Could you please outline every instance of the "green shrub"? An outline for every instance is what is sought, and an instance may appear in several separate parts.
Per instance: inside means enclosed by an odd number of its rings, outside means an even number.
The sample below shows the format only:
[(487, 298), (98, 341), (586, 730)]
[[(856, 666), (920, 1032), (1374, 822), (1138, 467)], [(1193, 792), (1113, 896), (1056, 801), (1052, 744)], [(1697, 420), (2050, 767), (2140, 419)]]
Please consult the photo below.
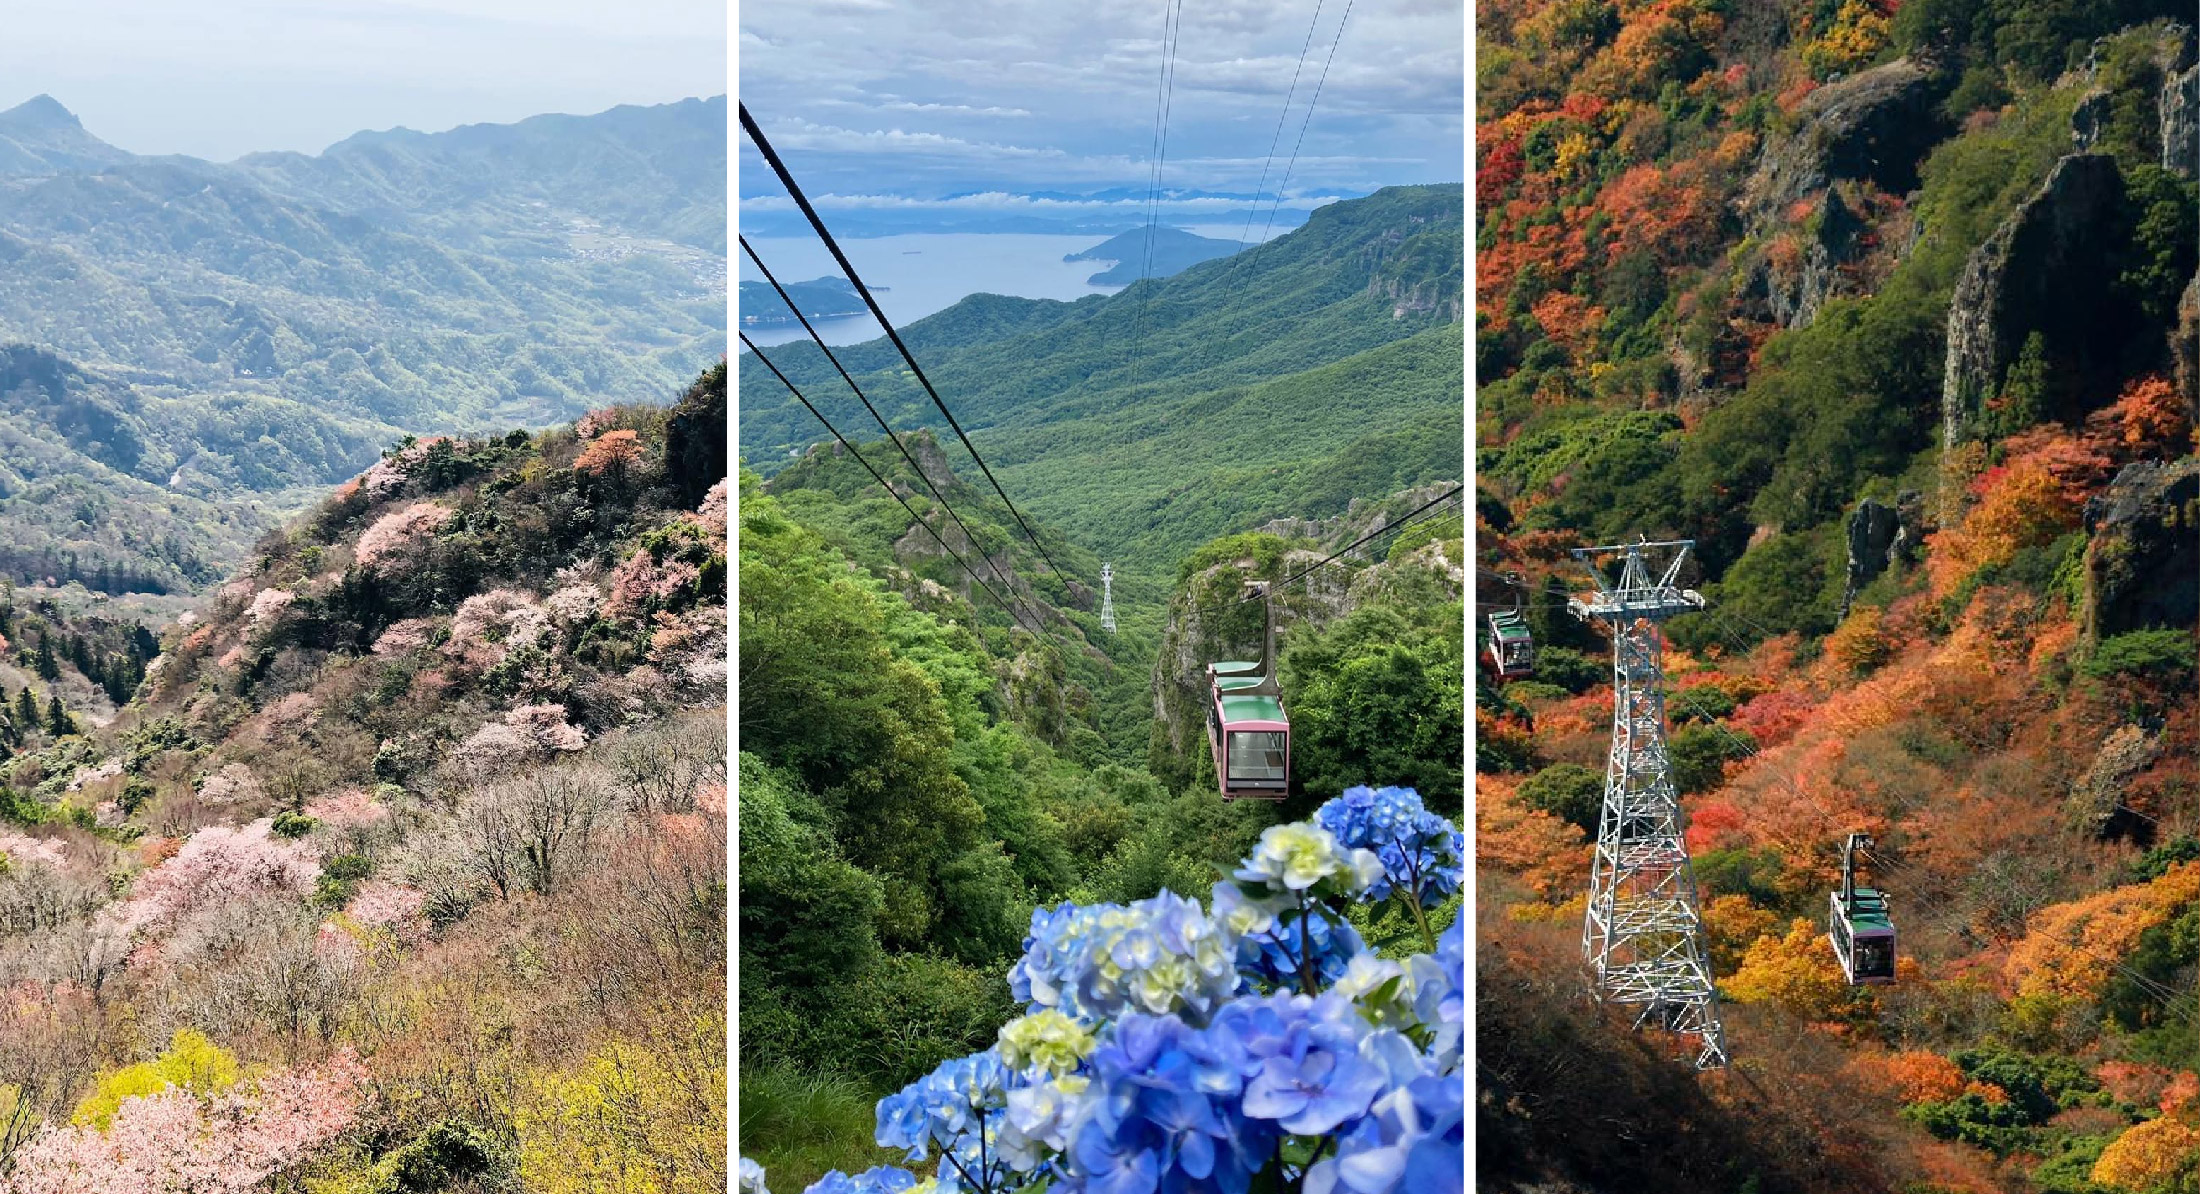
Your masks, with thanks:
[(302, 838), (311, 833), (319, 822), (314, 818), (286, 810), (276, 814), (270, 826), (270, 831), (278, 836), (293, 839)]
[(2104, 638), (2093, 653), (2079, 667), (2083, 674), (2099, 679), (2127, 676), (2162, 682), (2188, 678), (2196, 666), (2196, 651), (2193, 633), (2190, 629), (2147, 629)]
[(1602, 807), (1604, 780), (1600, 774), (1578, 764), (1558, 763), (1539, 771), (1522, 784), (1519, 793), (1525, 803), (1579, 827), (1593, 837), (1597, 831), (1598, 819)]

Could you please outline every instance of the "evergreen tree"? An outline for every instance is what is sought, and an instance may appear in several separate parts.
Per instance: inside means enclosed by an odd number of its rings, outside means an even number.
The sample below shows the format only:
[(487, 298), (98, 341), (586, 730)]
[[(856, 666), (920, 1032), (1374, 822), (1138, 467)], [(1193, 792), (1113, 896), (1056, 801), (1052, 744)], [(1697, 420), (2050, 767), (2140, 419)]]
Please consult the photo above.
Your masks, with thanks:
[(39, 677), (50, 682), (57, 681), (60, 676), (59, 663), (52, 649), (49, 635), (42, 631), (39, 636), (34, 662), (34, 667)]
[(62, 701), (57, 691), (49, 695), (47, 711), (47, 729), (56, 738), (63, 737), (76, 732), (75, 723)]
[(16, 724), (21, 732), (27, 733), (39, 725), (40, 721), (38, 706), (34, 691), (27, 685), (17, 695), (15, 708), (16, 712)]

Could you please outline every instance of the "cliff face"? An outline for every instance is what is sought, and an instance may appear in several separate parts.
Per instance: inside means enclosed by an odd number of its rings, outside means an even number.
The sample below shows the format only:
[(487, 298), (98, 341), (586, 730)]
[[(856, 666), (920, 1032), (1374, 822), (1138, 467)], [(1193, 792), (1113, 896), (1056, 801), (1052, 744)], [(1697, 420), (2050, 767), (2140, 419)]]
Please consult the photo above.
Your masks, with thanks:
[(2094, 639), (2147, 627), (2192, 625), (2200, 616), (2200, 456), (2171, 462), (2142, 461), (2126, 466), (2086, 510), (2086, 527), (2090, 536), (2086, 556), (2087, 599), (2084, 614), (2084, 632)]
[(1942, 408), (1944, 445), (1974, 437), (1985, 404), (1999, 392), (2008, 367), (2031, 332), (2043, 333), (2051, 352), (2084, 359), (2104, 349), (2087, 334), (2113, 311), (2114, 264), (2123, 248), (2122, 209), (2126, 190), (2113, 158), (2086, 152), (2061, 158), (2037, 193), (2024, 203), (1972, 254), (1956, 286), (1948, 317)]
[[(1279, 520), (1260, 529), (1263, 534), (1312, 540), (1325, 546), (1244, 554), (1206, 566), (1181, 584), (1173, 600), (1150, 683), (1155, 719), (1152, 748), (1157, 757), (1192, 758), (1205, 749), (1206, 665), (1217, 660), (1257, 660), (1263, 647), (1263, 607), (1259, 600), (1242, 601), (1248, 581), (1279, 581), (1324, 559), (1330, 552), (1450, 488), (1449, 484), (1411, 491), (1330, 520)], [(1385, 541), (1376, 541), (1377, 564), (1342, 562), (1319, 569), (1273, 594), (1276, 658), (1288, 651), (1296, 634), (1330, 625), (1363, 606), (1393, 599), (1420, 600), (1431, 590), (1455, 598), (1465, 590), (1465, 566), (1447, 550), (1453, 545), (1440, 538), (1391, 559), (1381, 559)]]

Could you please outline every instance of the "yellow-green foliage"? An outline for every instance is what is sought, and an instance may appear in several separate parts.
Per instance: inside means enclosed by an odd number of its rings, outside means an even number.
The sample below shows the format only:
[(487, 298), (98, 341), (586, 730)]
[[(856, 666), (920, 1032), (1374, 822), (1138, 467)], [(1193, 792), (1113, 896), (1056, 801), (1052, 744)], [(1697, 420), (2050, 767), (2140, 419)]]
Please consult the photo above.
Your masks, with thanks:
[(241, 1073), (236, 1058), (196, 1029), (177, 1029), (166, 1050), (153, 1060), (101, 1073), (92, 1092), (77, 1106), (73, 1122), (106, 1130), (125, 1098), (155, 1094), (174, 1085), (200, 1097), (222, 1093), (236, 1084)]
[(538, 1194), (700, 1194), (725, 1188), (724, 1144), (727, 1122), (722, 1024), (715, 1032), (700, 1024), (693, 1040), (671, 1044), (612, 1042), (596, 1050), (576, 1072), (540, 1076), (520, 1096), (512, 1118), (520, 1139), (520, 1176), (525, 1188)]

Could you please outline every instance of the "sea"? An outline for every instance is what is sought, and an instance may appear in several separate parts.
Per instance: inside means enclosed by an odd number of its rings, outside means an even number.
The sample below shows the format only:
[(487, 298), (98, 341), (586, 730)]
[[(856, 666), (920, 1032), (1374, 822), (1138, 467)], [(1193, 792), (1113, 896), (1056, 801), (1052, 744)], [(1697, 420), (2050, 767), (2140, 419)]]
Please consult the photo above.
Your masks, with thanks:
[[(1071, 301), (1093, 294), (1113, 294), (1122, 287), (1089, 285), (1084, 279), (1110, 268), (1107, 260), (1064, 262), (1063, 256), (1092, 248), (1109, 238), (1098, 234), (933, 233), (841, 240), (840, 245), (897, 328), (939, 311), (975, 292)], [(750, 242), (783, 284), (839, 275), (830, 254), (816, 238), (749, 237)], [(826, 342), (835, 346), (869, 341), (884, 334), (868, 314), (846, 319), (812, 321)], [(741, 329), (758, 345), (766, 347), (808, 338), (799, 324)], [(1237, 239), (1243, 226), (1183, 225), (1189, 232), (1217, 238)], [(744, 253), (738, 255), (740, 282), (765, 280)]]

